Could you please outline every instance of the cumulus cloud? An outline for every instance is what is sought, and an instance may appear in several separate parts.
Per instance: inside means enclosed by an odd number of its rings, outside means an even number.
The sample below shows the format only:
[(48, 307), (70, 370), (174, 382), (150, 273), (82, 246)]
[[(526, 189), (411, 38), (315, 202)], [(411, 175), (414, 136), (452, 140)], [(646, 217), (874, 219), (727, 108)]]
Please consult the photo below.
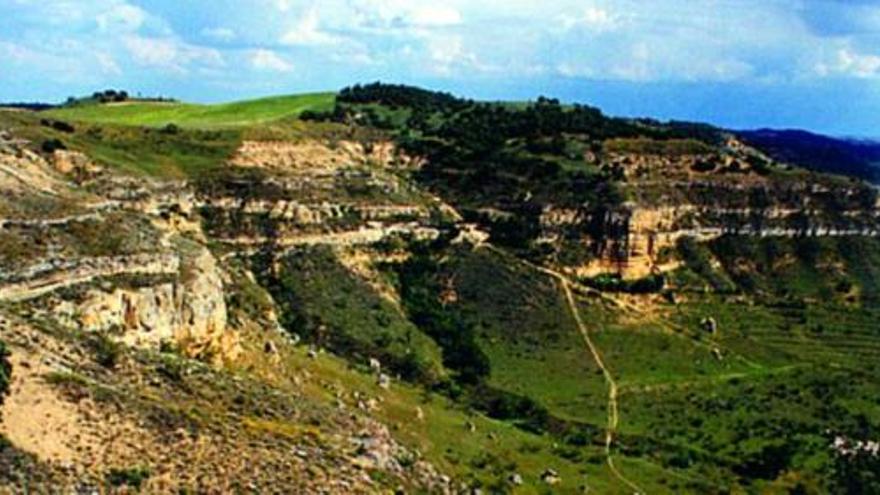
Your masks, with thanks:
[(224, 65), (224, 59), (221, 53), (214, 49), (189, 44), (173, 38), (156, 38), (137, 36), (128, 36), (122, 42), (135, 62), (142, 65), (155, 67), (179, 73), (187, 73), (191, 64), (195, 62), (202, 66), (212, 66), (216, 67)]
[(147, 13), (139, 7), (126, 3), (122, 3), (112, 7), (111, 9), (98, 15), (95, 19), (100, 30), (105, 31), (116, 31), (131, 32), (136, 31), (142, 27), (147, 18)]
[(283, 34), (280, 40), (281, 44), (290, 45), (309, 46), (338, 45), (344, 40), (340, 37), (324, 31), (321, 27), (319, 13), (317, 9), (313, 7), (307, 10), (303, 16), (296, 22), (294, 26)]
[(442, 4), (435, 2), (395, 0), (352, 0), (348, 6), (352, 10), (354, 22), (353, 28), (379, 31), (400, 30), (415, 28), (433, 29), (454, 26), (462, 24), (464, 19), (460, 10), (446, 3)]
[(838, 49), (833, 60), (825, 62), (821, 62), (816, 65), (816, 72), (821, 76), (849, 76), (859, 78), (871, 78), (880, 77), (880, 55), (857, 52), (848, 47)]
[(459, 25), (462, 21), (462, 16), (460, 12), (452, 7), (439, 5), (427, 5), (415, 9), (409, 13), (406, 22), (415, 26), (426, 27)]
[(613, 13), (608, 9), (592, 5), (587, 7), (577, 15), (563, 14), (560, 18), (562, 26), (565, 30), (569, 30), (577, 28), (583, 28), (592, 31), (600, 32), (612, 30), (618, 27), (621, 21), (620, 16)]
[(208, 27), (203, 29), (199, 32), (204, 37), (226, 42), (234, 40), (237, 36), (235, 31), (233, 29), (225, 27)]
[[(565, 78), (613, 80), (643, 83), (668, 82), (725, 82), (849, 80), (858, 81), (880, 77), (880, 11), (875, 2), (807, 2), (800, 0), (558, 0), (549, 3), (532, 0), (437, 0), (258, 0), (254, 3), (163, 0), (6, 0), (0, 26), (0, 42), (5, 40), (0, 67), (4, 69), (20, 59), (31, 59), (31, 71), (52, 79), (79, 77), (83, 82), (105, 77), (117, 81), (155, 81), (158, 86), (167, 76), (196, 85), (272, 81), (274, 72), (292, 73), (285, 81), (307, 81), (307, 86), (332, 86), (371, 79), (413, 80), (443, 77), (465, 87), (474, 79), (526, 86), (529, 81)], [(51, 69), (50, 64), (63, 64), (65, 71)]]
[(259, 49), (254, 51), (251, 57), (251, 65), (256, 69), (261, 70), (279, 72), (292, 72), (294, 68), (293, 64), (289, 62), (273, 51), (264, 49)]
[[(452, 76), (458, 71), (464, 71), (482, 73), (490, 73), (500, 70), (500, 68), (481, 60), (475, 52), (467, 48), (462, 37), (455, 35), (449, 36), (428, 36), (425, 40), (425, 49), (427, 53), (426, 68), (430, 73), (442, 76)], [(413, 53), (411, 47), (409, 53)], [(419, 53), (418, 57), (422, 58)]]
[(101, 52), (97, 52), (95, 56), (99, 66), (104, 74), (115, 76), (119, 76), (123, 74), (123, 71), (113, 56), (107, 53)]

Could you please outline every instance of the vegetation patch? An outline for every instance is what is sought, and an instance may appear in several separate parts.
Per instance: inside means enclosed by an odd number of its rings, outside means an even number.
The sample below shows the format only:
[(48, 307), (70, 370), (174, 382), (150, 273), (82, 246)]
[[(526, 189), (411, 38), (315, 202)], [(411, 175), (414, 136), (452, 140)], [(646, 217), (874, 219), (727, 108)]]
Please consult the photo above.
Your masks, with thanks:
[(430, 384), (442, 379), (445, 374), (441, 361), (440, 348), (388, 301), (375, 292), (369, 284), (356, 276), (337, 260), (331, 248), (320, 247), (295, 251), (281, 258), (281, 269), (275, 273), (270, 272), (264, 261), (258, 261), (257, 272), (262, 284), (271, 293), (281, 309), (281, 322), (288, 331), (296, 333), (318, 346), (323, 346), (362, 363), (374, 357), (406, 379)]
[(109, 471), (106, 476), (107, 484), (114, 488), (128, 487), (136, 491), (140, 491), (145, 482), (149, 479), (151, 472), (148, 468), (142, 467), (137, 467), (133, 468), (114, 468)]
[(654, 155), (678, 157), (688, 155), (711, 155), (715, 150), (705, 143), (696, 139), (675, 139), (661, 140), (645, 138), (615, 138), (604, 142), (604, 151), (612, 153), (627, 153), (645, 155)]

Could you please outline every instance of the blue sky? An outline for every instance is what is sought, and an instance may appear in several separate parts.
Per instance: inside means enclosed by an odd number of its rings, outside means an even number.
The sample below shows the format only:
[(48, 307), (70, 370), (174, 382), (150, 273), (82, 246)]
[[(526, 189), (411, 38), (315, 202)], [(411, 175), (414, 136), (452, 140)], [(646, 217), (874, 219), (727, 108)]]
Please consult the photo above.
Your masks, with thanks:
[(840, 135), (880, 137), (880, 0), (449, 0), (251, 0), (0, 0), (0, 100), (58, 100), (110, 87), (201, 102), (222, 101), (273, 94), (336, 89), (352, 83), (379, 80), (417, 84), (479, 98), (524, 99), (544, 94), (597, 105), (613, 114), (703, 120), (730, 127), (799, 127)]

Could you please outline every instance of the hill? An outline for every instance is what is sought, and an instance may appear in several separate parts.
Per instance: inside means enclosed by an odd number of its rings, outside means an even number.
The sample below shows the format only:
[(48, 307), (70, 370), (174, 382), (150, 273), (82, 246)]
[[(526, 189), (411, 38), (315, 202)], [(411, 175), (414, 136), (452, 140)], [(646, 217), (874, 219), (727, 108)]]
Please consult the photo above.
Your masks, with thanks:
[(332, 107), (334, 96), (331, 92), (272, 97), (253, 100), (211, 105), (202, 105), (174, 102), (141, 102), (137, 101), (114, 103), (79, 105), (61, 108), (47, 112), (49, 116), (60, 119), (85, 122), (137, 126), (162, 127), (171, 124), (188, 128), (206, 128), (239, 127), (264, 123), (287, 118), (294, 118), (306, 111), (320, 111)]
[(747, 142), (765, 151), (777, 160), (803, 166), (812, 170), (849, 175), (880, 184), (880, 143), (864, 140), (840, 139), (798, 130), (778, 130), (762, 129), (754, 131), (740, 131), (736, 133)]
[[(728, 131), (701, 124), (612, 118), (596, 108), (544, 98), (519, 105), (479, 102), (408, 86), (372, 84), (344, 89), (323, 108), (294, 117), (229, 127), (232, 112), (209, 120), (208, 129), (77, 120), (54, 113), (0, 112), (0, 328), (11, 368), (0, 366), (10, 385), (0, 411), (0, 490), (29, 485), (33, 491), (257, 492), (350, 493), (877, 493), (880, 402), (878, 289), (880, 285), (880, 212), (876, 188), (852, 177), (812, 171), (779, 160)], [(64, 111), (119, 111), (110, 106)]]

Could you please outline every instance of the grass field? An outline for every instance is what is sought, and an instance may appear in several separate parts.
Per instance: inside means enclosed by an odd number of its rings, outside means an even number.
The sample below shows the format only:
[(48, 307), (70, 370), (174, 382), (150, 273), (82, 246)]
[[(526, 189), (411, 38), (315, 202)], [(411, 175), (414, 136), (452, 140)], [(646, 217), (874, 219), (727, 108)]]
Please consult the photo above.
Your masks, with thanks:
[[(131, 173), (164, 178), (191, 178), (224, 164), (244, 139), (298, 139), (304, 137), (321, 137), (338, 132), (338, 125), (299, 121), (295, 118), (307, 110), (319, 110), (332, 107), (335, 98), (330, 92), (276, 97), (214, 105), (134, 102), (121, 104), (87, 105), (37, 113), (5, 110), (0, 110), (0, 127), (30, 141), (33, 149), (38, 151), (46, 141), (54, 141), (71, 150), (81, 151), (100, 164)], [(73, 130), (62, 131), (52, 125), (55, 120), (70, 123)], [(179, 129), (165, 129), (169, 123), (175, 124)]]
[(250, 126), (298, 116), (306, 110), (320, 111), (332, 108), (335, 98), (334, 93), (313, 93), (305, 94), (273, 97), (221, 104), (203, 105), (186, 103), (146, 102), (132, 102), (113, 104), (77, 106), (50, 111), (45, 114), (60, 119), (85, 122), (138, 126), (161, 127), (172, 123), (180, 127), (209, 129)]
[(483, 250), (458, 258), (452, 273), (458, 299), (457, 308), (475, 328), (479, 345), (490, 359), (492, 371), (489, 377), (489, 384), (502, 390), (533, 398), (558, 418), (602, 424), (606, 416), (606, 390), (602, 376), (587, 350), (557, 286), (550, 277), (526, 266), (501, 257), (493, 252)]

